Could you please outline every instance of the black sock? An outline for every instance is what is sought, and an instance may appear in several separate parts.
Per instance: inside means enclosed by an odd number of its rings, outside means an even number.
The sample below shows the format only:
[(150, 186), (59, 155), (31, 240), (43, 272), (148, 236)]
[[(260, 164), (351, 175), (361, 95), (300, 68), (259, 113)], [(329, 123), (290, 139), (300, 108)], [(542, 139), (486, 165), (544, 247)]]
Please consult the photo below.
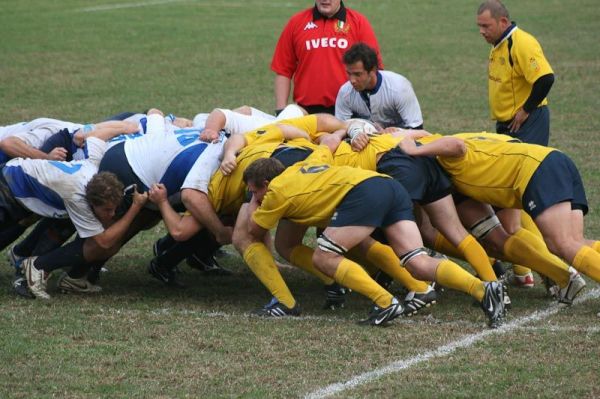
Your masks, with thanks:
[(43, 218), (25, 238), (20, 243), (15, 246), (15, 254), (26, 257), (31, 256), (39, 256), (59, 247), (74, 233), (75, 229), (70, 219), (57, 219)]
[(80, 268), (85, 268), (89, 269), (90, 262), (86, 262), (83, 255), (83, 244), (85, 240), (77, 236), (74, 240), (52, 251), (38, 257), (35, 262), (35, 267), (39, 270), (43, 270), (49, 273), (55, 270), (63, 267)]

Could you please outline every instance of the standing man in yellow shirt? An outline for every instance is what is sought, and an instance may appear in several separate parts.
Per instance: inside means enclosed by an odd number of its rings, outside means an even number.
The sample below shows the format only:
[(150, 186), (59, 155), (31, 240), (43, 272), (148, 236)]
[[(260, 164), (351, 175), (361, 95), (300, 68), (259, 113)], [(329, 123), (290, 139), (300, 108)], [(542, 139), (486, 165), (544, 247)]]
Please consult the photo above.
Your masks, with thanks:
[(493, 46), (489, 54), (488, 74), (489, 102), (492, 118), (496, 121), (496, 132), (513, 136), (524, 142), (543, 145), (549, 145), (549, 112), (546, 98), (554, 81), (554, 73), (543, 52), (539, 43), (533, 36), (517, 27), (510, 19), (508, 11), (499, 0), (487, 0), (480, 5), (477, 14), (477, 24), (484, 39)]

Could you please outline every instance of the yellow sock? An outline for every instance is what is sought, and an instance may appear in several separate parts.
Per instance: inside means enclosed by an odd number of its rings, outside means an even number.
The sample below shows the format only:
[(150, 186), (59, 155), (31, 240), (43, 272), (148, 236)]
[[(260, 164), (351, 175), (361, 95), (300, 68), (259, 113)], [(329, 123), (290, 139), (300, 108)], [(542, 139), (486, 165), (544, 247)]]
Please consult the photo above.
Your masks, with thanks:
[(596, 252), (600, 252), (600, 241), (596, 241), (592, 244), (591, 248), (593, 248)]
[(528, 268), (524, 266), (516, 264), (513, 264), (513, 271), (515, 275), (524, 276), (531, 272), (531, 269)]
[(484, 283), (463, 269), (457, 264), (448, 260), (442, 260), (438, 265), (436, 272), (436, 282), (443, 286), (467, 293), (476, 299), (480, 302), (483, 300), (485, 289)]
[(481, 280), (486, 281), (496, 281), (497, 279), (486, 252), (480, 244), (475, 239), (472, 235), (467, 235), (459, 245), (458, 249), (464, 254), (464, 258), (472, 265)]
[[(521, 211), (521, 226), (528, 231), (533, 234), (543, 243), (543, 236), (535, 223), (529, 214), (528, 215), (525, 211)], [(513, 264), (513, 271), (516, 275), (523, 276), (529, 273), (531, 273), (531, 269), (526, 266), (515, 264)]]
[(373, 280), (362, 267), (348, 259), (343, 258), (341, 262), (339, 263), (334, 276), (336, 282), (343, 286), (351, 289), (369, 298), (380, 307), (384, 308), (390, 306), (393, 296)]
[(292, 250), (290, 256), (290, 262), (294, 265), (309, 273), (314, 275), (320, 279), (325, 285), (329, 285), (334, 283), (333, 279), (327, 276), (317, 269), (315, 267), (312, 261), (314, 250), (304, 245), (296, 245)]
[(439, 252), (452, 257), (459, 259), (465, 260), (463, 252), (462, 252), (448, 241), (442, 234), (438, 232), (435, 239), (434, 249)]
[(504, 245), (503, 251), (507, 261), (514, 263), (521, 263), (529, 266), (539, 273), (548, 277), (556, 282), (562, 287), (568, 285), (569, 277), (568, 266), (556, 256), (549, 252), (544, 242), (539, 240), (539, 238), (526, 229), (520, 229), (508, 239)]
[(359, 246), (355, 246), (347, 252), (345, 257), (362, 266), (366, 270), (369, 275), (373, 277), (378, 273), (379, 269), (374, 265), (369, 262), (368, 261), (362, 252), (359, 248)]
[(296, 302), (281, 275), (275, 263), (273, 256), (266, 246), (262, 243), (253, 243), (243, 252), (243, 259), (252, 271), (275, 298), (281, 303), (291, 309), (295, 306)]
[(410, 291), (414, 291), (420, 293), (427, 291), (429, 285), (425, 282), (415, 279), (405, 268), (400, 265), (400, 261), (391, 247), (376, 241), (368, 250), (366, 256), (367, 261), (375, 265), (380, 269), (402, 285)]
[(600, 254), (591, 248), (587, 246), (583, 246), (577, 253), (573, 261), (573, 266), (579, 271), (595, 280), (596, 282), (600, 282)]

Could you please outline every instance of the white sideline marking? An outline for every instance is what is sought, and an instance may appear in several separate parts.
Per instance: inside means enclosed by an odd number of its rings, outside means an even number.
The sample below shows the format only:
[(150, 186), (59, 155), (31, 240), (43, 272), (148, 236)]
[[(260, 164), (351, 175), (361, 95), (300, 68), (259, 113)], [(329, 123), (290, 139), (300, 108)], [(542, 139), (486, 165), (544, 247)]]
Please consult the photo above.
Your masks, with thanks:
[[(505, 334), (519, 328), (524, 324), (546, 318), (559, 312), (563, 307), (556, 304), (543, 311), (537, 311), (528, 316), (523, 317), (510, 322), (495, 330), (490, 329), (474, 334), (469, 335), (459, 340), (455, 341), (431, 351), (423, 353), (407, 359), (401, 359), (381, 368), (376, 369), (372, 371), (357, 375), (346, 381), (329, 385), (306, 395), (305, 398), (312, 399), (325, 398), (370, 382), (388, 374), (395, 373), (431, 359), (449, 355), (458, 349), (470, 347), (477, 342), (491, 335)], [(581, 296), (575, 300), (575, 304), (600, 297), (600, 288), (596, 288)]]
[[(192, 0), (150, 0), (146, 1), (125, 3), (109, 4), (83, 8), (75, 10), (79, 12), (87, 12), (108, 11), (118, 9), (132, 8), (149, 6), (160, 5), (179, 2), (189, 2)], [(207, 7), (217, 7), (221, 8), (225, 7), (232, 8), (238, 8), (246, 6), (248, 4), (241, 2), (237, 3), (199, 3), (196, 5)], [(279, 8), (291, 8), (296, 6), (291, 3), (279, 3), (281, 2), (272, 3), (272, 2), (258, 4), (261, 6)], [(251, 5), (257, 5), (252, 3)]]
[(130, 3), (110, 4), (84, 8), (77, 10), (83, 12), (91, 12), (112, 10), (116, 9), (131, 8), (158, 5), (166, 4), (170, 3), (188, 1), (186, 0), (152, 0), (140, 2)]

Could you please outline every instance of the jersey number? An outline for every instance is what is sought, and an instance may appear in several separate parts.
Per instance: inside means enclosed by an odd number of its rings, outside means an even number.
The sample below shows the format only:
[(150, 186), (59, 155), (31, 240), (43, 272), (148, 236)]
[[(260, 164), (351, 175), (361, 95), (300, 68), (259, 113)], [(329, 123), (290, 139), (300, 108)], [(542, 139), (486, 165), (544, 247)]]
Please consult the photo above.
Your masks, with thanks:
[(320, 165), (318, 166), (302, 167), (300, 170), (300, 172), (304, 174), (308, 174), (319, 173), (330, 168), (329, 167), (328, 165)]

